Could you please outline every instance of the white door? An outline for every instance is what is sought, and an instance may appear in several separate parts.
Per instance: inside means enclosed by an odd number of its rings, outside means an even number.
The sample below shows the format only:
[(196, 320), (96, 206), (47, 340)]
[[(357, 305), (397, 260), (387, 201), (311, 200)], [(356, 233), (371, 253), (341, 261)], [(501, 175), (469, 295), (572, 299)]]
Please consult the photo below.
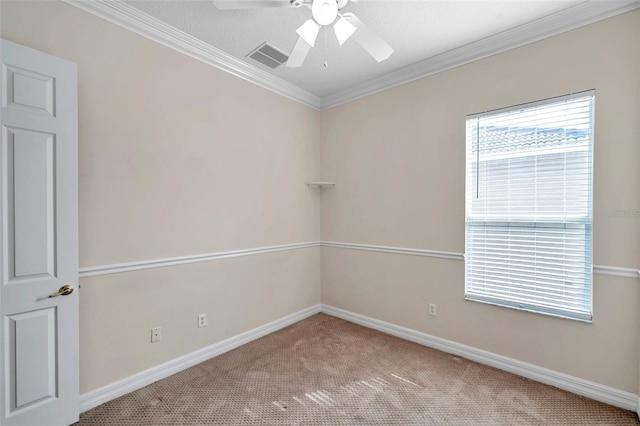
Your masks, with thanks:
[[(67, 425), (77, 421), (79, 410), (78, 298), (77, 197), (77, 73), (76, 64), (2, 39), (0, 46), (2, 59), (1, 88), (0, 211), (1, 218), (0, 311), (0, 425)], [(70, 294), (50, 297), (66, 284), (74, 288)]]

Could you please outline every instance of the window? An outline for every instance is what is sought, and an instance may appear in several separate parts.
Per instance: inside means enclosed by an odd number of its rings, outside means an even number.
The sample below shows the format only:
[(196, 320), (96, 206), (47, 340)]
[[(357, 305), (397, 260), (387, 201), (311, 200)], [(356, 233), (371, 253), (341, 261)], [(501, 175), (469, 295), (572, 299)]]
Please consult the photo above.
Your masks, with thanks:
[(592, 319), (592, 171), (594, 92), (590, 91), (469, 116), (466, 122), (466, 222), (465, 299), (587, 321)]

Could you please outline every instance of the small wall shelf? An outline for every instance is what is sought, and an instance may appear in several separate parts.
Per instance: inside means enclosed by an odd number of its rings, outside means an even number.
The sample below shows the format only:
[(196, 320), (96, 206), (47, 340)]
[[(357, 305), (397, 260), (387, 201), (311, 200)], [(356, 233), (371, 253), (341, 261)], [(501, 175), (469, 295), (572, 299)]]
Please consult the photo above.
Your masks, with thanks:
[(333, 182), (317, 181), (313, 182), (307, 182), (307, 185), (311, 187), (314, 187), (322, 189), (325, 188), (329, 188), (335, 186), (335, 183)]

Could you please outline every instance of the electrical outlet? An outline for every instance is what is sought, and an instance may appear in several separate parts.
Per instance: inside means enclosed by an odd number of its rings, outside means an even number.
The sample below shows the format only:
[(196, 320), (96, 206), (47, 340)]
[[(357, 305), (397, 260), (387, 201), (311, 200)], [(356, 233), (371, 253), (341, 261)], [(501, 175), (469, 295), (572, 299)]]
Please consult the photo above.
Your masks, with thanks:
[(156, 327), (151, 329), (151, 343), (157, 342), (161, 340), (161, 327)]
[(205, 327), (207, 324), (207, 314), (205, 313), (203, 313), (198, 315), (198, 328)]
[(436, 304), (430, 303), (429, 306), (429, 315), (434, 316), (436, 316), (437, 315)]

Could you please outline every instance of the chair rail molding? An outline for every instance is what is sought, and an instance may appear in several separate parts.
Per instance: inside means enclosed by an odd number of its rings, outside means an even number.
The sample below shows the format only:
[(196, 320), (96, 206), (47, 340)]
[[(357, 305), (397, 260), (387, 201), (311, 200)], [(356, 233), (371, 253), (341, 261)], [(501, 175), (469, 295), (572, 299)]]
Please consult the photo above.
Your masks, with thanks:
[[(393, 254), (428, 257), (464, 261), (464, 253), (388, 246), (326, 241), (305, 242), (245, 249), (184, 256), (105, 265), (80, 268), (79, 273), (80, 278), (119, 273), (177, 265), (236, 257), (262, 254), (280, 251), (293, 250), (322, 246), (322, 247), (379, 252)], [(592, 271), (596, 274), (640, 279), (640, 269), (612, 266), (594, 265)]]
[(640, 278), (640, 270), (636, 270), (632, 268), (621, 267), (609, 266), (597, 265), (593, 265), (593, 273), (595, 274), (615, 276), (630, 278)]
[(305, 242), (291, 244), (254, 248), (194, 255), (159, 259), (114, 264), (81, 268), (79, 271), (80, 278), (134, 271), (199, 262), (216, 260), (235, 257), (263, 254), (268, 253), (281, 251), (301, 249), (320, 246), (320, 242)]
[[(408, 248), (385, 246), (327, 241), (323, 241), (319, 244), (324, 247), (371, 251), (407, 255), (431, 257), (463, 261), (465, 256), (464, 253)], [(640, 278), (640, 270), (632, 268), (597, 265), (593, 265), (593, 274), (616, 276), (630, 278)]]
[(455, 260), (464, 260), (464, 254), (462, 253), (429, 250), (423, 249), (407, 248), (373, 245), (338, 242), (322, 241), (321, 244), (324, 247), (341, 248), (345, 249), (362, 250), (398, 254), (439, 258)]

